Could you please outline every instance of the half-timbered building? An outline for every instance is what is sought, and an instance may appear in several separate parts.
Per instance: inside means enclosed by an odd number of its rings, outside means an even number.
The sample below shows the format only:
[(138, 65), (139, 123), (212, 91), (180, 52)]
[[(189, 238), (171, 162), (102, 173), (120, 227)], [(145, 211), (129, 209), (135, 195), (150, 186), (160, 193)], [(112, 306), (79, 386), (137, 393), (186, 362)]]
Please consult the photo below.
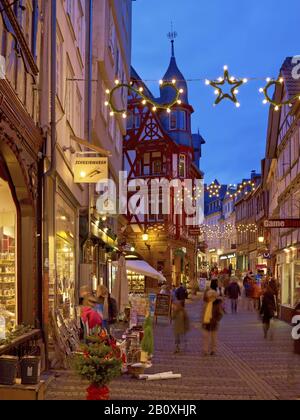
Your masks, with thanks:
[[(201, 194), (200, 188), (194, 181), (203, 179), (203, 174), (200, 169), (201, 146), (205, 143), (200, 134), (192, 134), (191, 123), (191, 117), (194, 111), (188, 100), (188, 88), (187, 83), (177, 65), (174, 50), (174, 42), (172, 42), (172, 57), (163, 81), (169, 82), (175, 79), (177, 87), (183, 90), (180, 102), (169, 111), (156, 109), (149, 105), (145, 105), (139, 95), (129, 93), (128, 118), (127, 134), (124, 143), (124, 167), (128, 174), (128, 182), (146, 181), (149, 186), (153, 179), (166, 179), (170, 181), (176, 179), (181, 181), (183, 190), (188, 190), (183, 181), (193, 179), (193, 187), (190, 191), (194, 204), (199, 202)], [(183, 197), (179, 198), (174, 189), (170, 189), (170, 210), (167, 215), (163, 210), (163, 193), (159, 192), (159, 213), (153, 215), (151, 197), (144, 207), (141, 215), (129, 212), (128, 219), (129, 223), (126, 233), (126, 241), (134, 246), (140, 255), (153, 266), (164, 274), (169, 284), (177, 285), (182, 282), (192, 285), (195, 280), (196, 274), (197, 236), (192, 236), (190, 228), (187, 223), (187, 214), (183, 208), (182, 214), (175, 214), (174, 208)], [(131, 82), (136, 89), (143, 88), (145, 94), (153, 100), (162, 103), (171, 102), (174, 94), (172, 88), (161, 87), (160, 96), (157, 100), (133, 68)]]
[[(278, 112), (272, 107), (270, 111), (265, 166), (264, 187), (269, 193), (269, 219), (295, 219), (299, 220), (300, 215), (300, 105), (298, 100), (291, 105), (284, 105)], [(270, 263), (270, 269), (279, 281), (280, 285), (280, 306), (281, 318), (290, 322), (295, 305), (299, 303), (300, 295), (300, 228), (286, 228), (284, 229), (266, 229), (265, 235), (269, 237), (271, 258)], [(274, 98), (279, 103), (290, 100), (300, 92), (300, 81), (297, 69), (298, 57), (293, 58), (288, 57), (283, 64), (280, 73), (282, 84), (276, 87)]]

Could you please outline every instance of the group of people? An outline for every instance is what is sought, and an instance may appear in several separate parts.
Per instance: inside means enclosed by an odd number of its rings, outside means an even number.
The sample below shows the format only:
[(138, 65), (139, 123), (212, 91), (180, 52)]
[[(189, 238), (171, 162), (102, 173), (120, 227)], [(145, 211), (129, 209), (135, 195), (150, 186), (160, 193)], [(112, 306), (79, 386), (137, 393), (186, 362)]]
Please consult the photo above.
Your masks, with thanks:
[[(272, 337), (271, 323), (277, 312), (278, 288), (275, 278), (268, 278), (260, 284), (256, 280), (252, 273), (248, 273), (241, 284), (237, 277), (231, 277), (225, 288), (221, 287), (217, 278), (213, 278), (209, 288), (205, 291), (203, 299), (204, 303), (203, 308), (202, 320), (203, 352), (203, 356), (215, 356), (217, 349), (217, 336), (220, 323), (223, 317), (226, 312), (224, 294), (230, 301), (232, 314), (237, 314), (239, 300), (243, 299), (246, 304), (244, 308), (252, 311), (256, 309), (262, 320), (263, 326), (264, 338)], [(173, 312), (175, 343), (175, 353), (180, 352), (180, 343), (185, 336), (189, 329), (189, 322), (187, 312), (175, 293), (176, 298), (173, 304)]]

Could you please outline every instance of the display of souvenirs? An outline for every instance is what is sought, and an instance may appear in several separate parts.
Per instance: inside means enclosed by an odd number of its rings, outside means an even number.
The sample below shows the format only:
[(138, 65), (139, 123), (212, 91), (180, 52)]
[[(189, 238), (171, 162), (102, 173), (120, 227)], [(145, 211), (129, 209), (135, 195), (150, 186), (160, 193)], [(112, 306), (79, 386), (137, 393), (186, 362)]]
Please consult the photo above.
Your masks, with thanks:
[(150, 308), (150, 304), (148, 296), (143, 294), (141, 295), (132, 294), (129, 296), (129, 300), (131, 308), (131, 312), (135, 312), (136, 313), (138, 317), (145, 317), (149, 314)]
[[(13, 238), (9, 238), (3, 235), (0, 239), (0, 315), (5, 318), (6, 332), (11, 331), (15, 327), (16, 323), (16, 269), (15, 254), (11, 251), (14, 250), (15, 242)], [(8, 252), (3, 252), (4, 250), (10, 251)]]

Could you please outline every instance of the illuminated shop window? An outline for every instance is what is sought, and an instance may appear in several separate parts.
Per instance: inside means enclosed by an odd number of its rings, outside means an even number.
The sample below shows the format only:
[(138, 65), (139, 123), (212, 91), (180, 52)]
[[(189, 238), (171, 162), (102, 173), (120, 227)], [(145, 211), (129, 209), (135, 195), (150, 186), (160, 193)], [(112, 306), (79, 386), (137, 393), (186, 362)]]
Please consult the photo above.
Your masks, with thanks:
[(0, 177), (0, 340), (5, 338), (7, 333), (14, 329), (17, 323), (17, 257), (16, 253), (17, 237), (17, 210), (10, 189), (9, 184)]

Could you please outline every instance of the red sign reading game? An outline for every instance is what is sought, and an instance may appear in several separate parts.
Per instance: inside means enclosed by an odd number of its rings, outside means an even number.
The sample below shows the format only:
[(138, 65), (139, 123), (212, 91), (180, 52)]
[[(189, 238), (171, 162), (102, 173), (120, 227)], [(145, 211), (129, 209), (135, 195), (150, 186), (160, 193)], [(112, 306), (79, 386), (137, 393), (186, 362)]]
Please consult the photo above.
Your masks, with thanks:
[(264, 227), (267, 228), (275, 229), (286, 228), (300, 228), (300, 219), (279, 219), (277, 220), (266, 220), (264, 223)]

